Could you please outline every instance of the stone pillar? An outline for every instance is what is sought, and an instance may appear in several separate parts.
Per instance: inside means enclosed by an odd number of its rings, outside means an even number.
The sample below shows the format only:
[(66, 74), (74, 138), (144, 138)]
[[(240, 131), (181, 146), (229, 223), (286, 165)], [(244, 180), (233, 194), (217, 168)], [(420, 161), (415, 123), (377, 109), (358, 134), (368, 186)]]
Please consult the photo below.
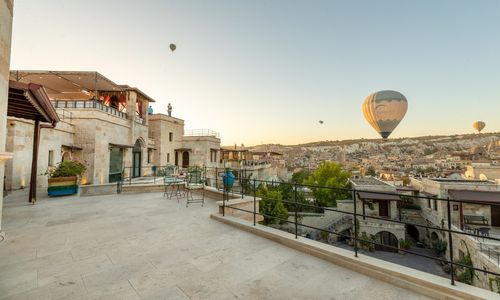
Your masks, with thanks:
[(12, 29), (13, 5), (13, 0), (1, 0), (0, 3), (0, 70), (0, 187), (2, 190), (0, 193), (0, 243), (4, 238), (2, 229), (3, 186), (4, 188), (4, 171), (5, 161), (11, 158), (12, 154), (5, 152), (6, 133), (7, 127), (6, 123), (7, 119), (8, 92), (9, 80), (10, 56)]

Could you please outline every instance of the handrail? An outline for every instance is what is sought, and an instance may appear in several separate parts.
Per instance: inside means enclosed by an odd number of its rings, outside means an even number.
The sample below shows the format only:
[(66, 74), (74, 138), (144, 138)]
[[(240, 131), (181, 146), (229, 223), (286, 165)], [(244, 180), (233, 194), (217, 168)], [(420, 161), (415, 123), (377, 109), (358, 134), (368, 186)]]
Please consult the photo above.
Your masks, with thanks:
[[(495, 241), (500, 241), (500, 238), (491, 236), (485, 236), (474, 233), (466, 232), (452, 226), (453, 220), (451, 216), (451, 204), (475, 203), (473, 201), (465, 200), (454, 200), (447, 198), (432, 197), (412, 195), (366, 190), (359, 190), (348, 188), (340, 188), (282, 182), (278, 184), (290, 185), (294, 191), (293, 199), (281, 199), (281, 201), (291, 207), (295, 207), (295, 214), (289, 214), (289, 218), (283, 219), (276, 216), (267, 215), (257, 210), (255, 203), (253, 210), (245, 209), (239, 207), (233, 206), (228, 202), (229, 196), (227, 189), (224, 186), (223, 192), (222, 214), (225, 215), (225, 210), (228, 208), (253, 215), (255, 226), (255, 219), (257, 215), (284, 223), (293, 224), (295, 227), (295, 235), (298, 239), (298, 227), (307, 228), (327, 233), (345, 237), (354, 241), (354, 256), (357, 256), (359, 244), (368, 244), (381, 246), (401, 252), (439, 261), (450, 266), (450, 281), (453, 286), (455, 283), (455, 267), (463, 270), (467, 269), (486, 274), (500, 277), (500, 273), (490, 270), (483, 269), (482, 266), (466, 265), (455, 256), (454, 251), (458, 245), (454, 245), (458, 236), (467, 236), (475, 238), (480, 252), (488, 256), (491, 261), (496, 260), (500, 268), (500, 251), (497, 251), (484, 244), (480, 243), (478, 239), (485, 239)], [(356, 223), (366, 219), (378, 220), (390, 224), (397, 224), (401, 226), (411, 225), (417, 227), (435, 230), (441, 232), (447, 242), (447, 256), (433, 256), (390, 245), (385, 244), (371, 239), (366, 240), (361, 237), (358, 231)], [(402, 196), (408, 199), (427, 199), (444, 202), (443, 206), (445, 218), (441, 225), (430, 226), (404, 220), (399, 220), (375, 216), (366, 214), (365, 209), (360, 212), (356, 208), (360, 202), (369, 201), (360, 197), (360, 192), (369, 192), (375, 194), (383, 195)], [(301, 187), (307, 187), (313, 189), (327, 189), (335, 191), (350, 192), (352, 198), (357, 199), (353, 203), (353, 211), (340, 210), (336, 208), (319, 206), (313, 203), (306, 203), (298, 202), (296, 197), (297, 189)], [(326, 229), (300, 223), (298, 218), (297, 207), (310, 207), (318, 208), (324, 211), (333, 211), (344, 215), (340, 218), (328, 225)], [(351, 218), (354, 234), (347, 235), (343, 233), (334, 231), (336, 224), (346, 222), (347, 218)], [(255, 191), (260, 184), (275, 185), (276, 182), (255, 179), (251, 179), (248, 183), (252, 186), (248, 188), (253, 191), (253, 197), (255, 198)], [(293, 222), (289, 219), (295, 215)], [(252, 196), (251, 192), (247, 195)], [(388, 199), (388, 201), (397, 201)]]

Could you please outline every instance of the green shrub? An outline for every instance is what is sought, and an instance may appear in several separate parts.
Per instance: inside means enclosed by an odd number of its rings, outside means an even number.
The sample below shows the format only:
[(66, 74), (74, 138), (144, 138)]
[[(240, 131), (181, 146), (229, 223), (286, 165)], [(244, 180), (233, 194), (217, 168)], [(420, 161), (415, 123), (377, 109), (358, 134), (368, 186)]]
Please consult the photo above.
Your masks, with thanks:
[(400, 207), (403, 209), (416, 210), (421, 210), (421, 209), (420, 205), (412, 203), (402, 203)]
[(441, 256), (446, 252), (447, 246), (447, 242), (442, 240), (438, 240), (432, 243), (432, 247), (434, 250), (435, 251), (436, 255)]
[(46, 173), (48, 173), (49, 177), (60, 177), (81, 176), (86, 170), (86, 166), (82, 163), (75, 161), (64, 161), (60, 163), (52, 170), (50, 170)]
[(403, 250), (407, 250), (411, 248), (412, 244), (410, 240), (402, 239), (400, 239), (399, 242), (400, 248), (405, 249)]
[(282, 194), (278, 191), (269, 191), (265, 188), (264, 188), (258, 192), (261, 199), (259, 203), (259, 209), (260, 213), (265, 215), (263, 222), (266, 225), (270, 224), (283, 223), (288, 219), (288, 211), (285, 207), (282, 200)]

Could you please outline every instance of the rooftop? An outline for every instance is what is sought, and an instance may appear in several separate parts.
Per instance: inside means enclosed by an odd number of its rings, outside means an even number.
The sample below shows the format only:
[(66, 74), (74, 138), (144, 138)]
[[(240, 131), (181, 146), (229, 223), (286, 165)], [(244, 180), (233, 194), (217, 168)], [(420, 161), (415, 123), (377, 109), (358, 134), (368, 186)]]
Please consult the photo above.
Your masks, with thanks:
[(391, 185), (387, 183), (370, 176), (365, 176), (367, 177), (359, 177), (351, 178), (350, 180), (354, 185), (359, 186), (391, 186)]
[(5, 197), (3, 227), (7, 234), (6, 239), (0, 243), (0, 289), (2, 296), (16, 298), (103, 299), (111, 297), (133, 299), (162, 297), (169, 299), (267, 299), (271, 298), (304, 299), (336, 298), (341, 299), (427, 299), (409, 291), (366, 276), (208, 218), (217, 208), (214, 199), (208, 199), (205, 206), (191, 205), (187, 209), (183, 203), (163, 198), (161, 193), (133, 194), (87, 197), (41, 198), (37, 205), (26, 205), (23, 190)]

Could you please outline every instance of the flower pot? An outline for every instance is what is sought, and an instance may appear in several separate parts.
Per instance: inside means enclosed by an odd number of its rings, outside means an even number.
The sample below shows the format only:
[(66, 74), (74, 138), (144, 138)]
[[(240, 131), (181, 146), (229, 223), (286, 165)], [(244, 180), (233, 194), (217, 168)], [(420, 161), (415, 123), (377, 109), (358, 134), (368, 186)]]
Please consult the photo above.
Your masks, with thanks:
[(68, 177), (54, 177), (48, 178), (48, 187), (47, 191), (49, 196), (57, 196), (70, 195), (78, 193), (78, 185), (77, 176), (70, 176)]

